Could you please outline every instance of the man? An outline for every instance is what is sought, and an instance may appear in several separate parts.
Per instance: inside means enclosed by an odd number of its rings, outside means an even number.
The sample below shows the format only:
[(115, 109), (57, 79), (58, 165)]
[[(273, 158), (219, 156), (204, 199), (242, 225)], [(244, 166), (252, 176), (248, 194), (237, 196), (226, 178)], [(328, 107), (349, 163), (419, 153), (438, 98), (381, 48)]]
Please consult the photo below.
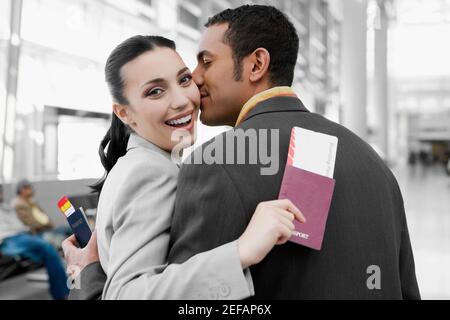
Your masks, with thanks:
[(16, 191), (17, 195), (13, 202), (13, 206), (16, 212), (19, 219), (29, 228), (32, 233), (40, 233), (51, 229), (53, 226), (48, 216), (38, 205), (33, 199), (34, 194), (34, 190), (32, 184), (27, 180), (21, 180), (17, 185)]
[[(181, 263), (197, 253), (205, 251), (237, 238), (243, 231), (251, 218), (250, 214), (259, 202), (277, 199), (286, 162), (291, 129), (296, 126), (336, 136), (339, 142), (334, 177), (336, 183), (321, 251), (316, 251), (291, 242), (277, 247), (260, 263), (251, 268), (256, 299), (420, 299), (414, 264), (401, 194), (395, 178), (380, 158), (368, 145), (347, 129), (307, 110), (291, 89), (298, 51), (298, 37), (293, 26), (281, 12), (270, 6), (245, 5), (233, 10), (228, 9), (209, 19), (200, 44), (197, 66), (193, 74), (202, 96), (201, 121), (208, 125), (232, 125), (234, 130), (220, 135), (196, 149), (181, 168), (174, 215), (171, 230), (171, 248), (169, 254), (169, 263)], [(276, 153), (280, 167), (274, 174), (263, 175), (261, 170), (267, 164), (260, 160), (255, 164), (199, 163), (194, 160), (204, 156), (204, 151), (213, 145), (218, 145), (240, 129), (259, 133), (259, 143), (263, 137), (260, 133), (268, 129), (279, 129), (279, 148)], [(79, 251), (68, 241), (66, 249), (73, 258), (68, 263), (89, 267), (81, 272), (82, 297), (93, 297), (102, 289), (89, 284), (104, 276), (96, 259), (86, 259), (86, 252)], [(229, 158), (234, 159), (244, 152), (247, 156), (254, 146), (247, 140), (243, 148), (234, 147)]]
[(16, 191), (17, 195), (12, 204), (18, 217), (22, 222), (23, 224), (27, 226), (32, 234), (41, 235), (43, 239), (51, 243), (55, 248), (61, 248), (61, 244), (64, 239), (73, 233), (68, 225), (63, 225), (55, 228), (49, 217), (34, 200), (34, 189), (32, 184), (27, 180), (22, 180), (17, 184)]
[(27, 227), (17, 218), (13, 210), (4, 205), (3, 190), (3, 186), (0, 184), (0, 252), (6, 256), (18, 256), (30, 259), (35, 262), (45, 264), (49, 278), (50, 292), (53, 298), (59, 300), (67, 298), (69, 290), (67, 286), (67, 276), (61, 259), (55, 248), (49, 243), (38, 236), (30, 234)]

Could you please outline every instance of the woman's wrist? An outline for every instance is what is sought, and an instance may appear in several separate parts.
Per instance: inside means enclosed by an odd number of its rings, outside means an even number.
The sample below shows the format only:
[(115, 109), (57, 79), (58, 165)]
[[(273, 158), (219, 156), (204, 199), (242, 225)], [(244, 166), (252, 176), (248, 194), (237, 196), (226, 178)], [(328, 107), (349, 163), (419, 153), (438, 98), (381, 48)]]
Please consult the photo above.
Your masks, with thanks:
[(243, 269), (245, 269), (253, 265), (254, 264), (252, 261), (249, 250), (247, 248), (244, 241), (240, 237), (237, 241), (238, 253), (240, 260), (242, 268)]

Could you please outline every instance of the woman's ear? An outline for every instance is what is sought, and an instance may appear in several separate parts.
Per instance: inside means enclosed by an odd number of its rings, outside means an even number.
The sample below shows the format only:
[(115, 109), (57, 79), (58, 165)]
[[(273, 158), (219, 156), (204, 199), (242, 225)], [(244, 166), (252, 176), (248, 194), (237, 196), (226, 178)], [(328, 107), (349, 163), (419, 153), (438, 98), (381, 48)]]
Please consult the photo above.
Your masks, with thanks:
[(132, 115), (129, 111), (129, 109), (125, 106), (124, 105), (115, 103), (114, 105), (113, 103), (113, 111), (116, 116), (126, 125), (127, 125), (131, 127), (135, 124), (133, 120)]
[(270, 64), (270, 53), (264, 48), (258, 48), (251, 54), (251, 58), (253, 66), (250, 75), (250, 81), (253, 82), (257, 82), (264, 78), (264, 77), (268, 76), (268, 72)]

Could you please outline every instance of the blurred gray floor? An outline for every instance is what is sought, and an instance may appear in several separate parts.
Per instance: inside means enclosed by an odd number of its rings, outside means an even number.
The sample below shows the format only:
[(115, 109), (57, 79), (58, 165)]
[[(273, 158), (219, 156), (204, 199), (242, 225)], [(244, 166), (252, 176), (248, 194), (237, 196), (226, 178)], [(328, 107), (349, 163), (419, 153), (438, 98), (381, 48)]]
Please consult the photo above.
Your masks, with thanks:
[(415, 258), (416, 270), (419, 286), (423, 299), (450, 299), (450, 177), (446, 174), (443, 166), (437, 165), (426, 167), (419, 165), (405, 166), (393, 169), (402, 190), (405, 206), (411, 241)]
[(50, 300), (51, 297), (48, 291), (48, 282), (44, 281), (32, 281), (28, 279), (30, 276), (41, 275), (46, 275), (46, 271), (43, 267), (43, 269), (35, 270), (29, 274), (25, 274), (14, 277), (1, 282), (0, 283), (0, 300)]

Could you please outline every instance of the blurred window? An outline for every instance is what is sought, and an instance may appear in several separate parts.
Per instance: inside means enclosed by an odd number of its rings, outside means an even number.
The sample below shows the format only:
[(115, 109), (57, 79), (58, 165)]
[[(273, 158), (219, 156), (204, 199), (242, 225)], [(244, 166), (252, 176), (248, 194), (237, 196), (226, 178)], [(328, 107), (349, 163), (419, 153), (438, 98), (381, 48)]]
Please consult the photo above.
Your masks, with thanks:
[(200, 25), (200, 17), (202, 12), (199, 6), (193, 2), (189, 1), (184, 1), (180, 3), (179, 8), (179, 18), (180, 22), (186, 25), (191, 28), (198, 29)]
[(99, 160), (98, 151), (99, 145), (106, 132), (110, 122), (108, 114), (104, 114), (93, 112), (82, 112), (75, 110), (52, 107), (45, 107), (46, 120), (44, 124), (44, 164), (46, 176), (55, 176), (60, 180), (95, 178), (102, 176), (104, 170)]

